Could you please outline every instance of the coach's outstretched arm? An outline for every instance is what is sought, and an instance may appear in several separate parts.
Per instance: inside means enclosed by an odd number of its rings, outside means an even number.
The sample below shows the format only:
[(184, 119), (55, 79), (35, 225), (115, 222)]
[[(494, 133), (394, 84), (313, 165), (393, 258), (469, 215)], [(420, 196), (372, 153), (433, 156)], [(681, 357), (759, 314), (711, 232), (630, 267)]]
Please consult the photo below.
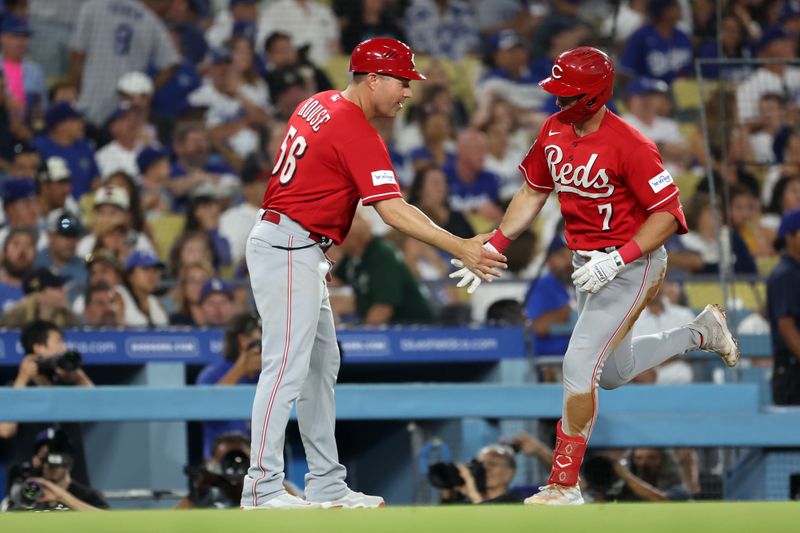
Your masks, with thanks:
[(432, 220), (419, 210), (401, 198), (390, 198), (373, 204), (376, 210), (384, 222), (401, 232), (426, 243), (437, 247), (460, 259), (464, 264), (479, 274), (480, 278), (490, 282), (492, 277), (500, 277), (500, 272), (496, 269), (507, 269), (506, 258), (501, 254), (486, 249), (483, 245), (491, 238), (491, 234), (478, 235), (470, 239), (459, 238), (435, 224)]
[[(484, 246), (492, 252), (504, 251), (509, 244), (525, 230), (529, 228), (547, 200), (549, 193), (536, 191), (524, 183), (514, 196), (505, 213), (498, 229)], [(481, 283), (481, 277), (477, 276), (474, 270), (458, 259), (454, 259), (450, 262), (460, 269), (450, 274), (449, 278), (461, 278), (456, 287), (468, 287), (468, 293), (472, 294)]]

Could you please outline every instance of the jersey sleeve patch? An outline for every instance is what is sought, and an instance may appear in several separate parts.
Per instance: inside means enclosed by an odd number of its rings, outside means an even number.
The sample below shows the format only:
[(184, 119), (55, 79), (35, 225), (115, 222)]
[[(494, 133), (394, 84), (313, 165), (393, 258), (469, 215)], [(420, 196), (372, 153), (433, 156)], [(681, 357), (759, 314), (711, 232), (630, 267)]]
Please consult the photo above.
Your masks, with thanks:
[(378, 170), (376, 171), (372, 171), (371, 174), (373, 186), (379, 186), (383, 185), (396, 184), (395, 173), (391, 170)]
[(669, 185), (673, 183), (673, 178), (667, 170), (664, 170), (649, 180), (649, 184), (654, 193), (658, 193), (664, 189)]

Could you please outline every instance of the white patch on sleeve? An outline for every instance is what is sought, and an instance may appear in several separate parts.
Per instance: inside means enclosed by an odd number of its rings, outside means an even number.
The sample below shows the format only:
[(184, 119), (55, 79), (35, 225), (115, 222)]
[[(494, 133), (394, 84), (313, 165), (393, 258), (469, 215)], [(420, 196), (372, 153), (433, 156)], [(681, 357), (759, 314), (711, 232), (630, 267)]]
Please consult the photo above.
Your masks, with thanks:
[(673, 183), (673, 178), (666, 169), (649, 180), (649, 184), (654, 193), (658, 193), (669, 185)]
[(379, 170), (371, 172), (373, 185), (376, 186), (396, 184), (395, 173), (391, 170)]

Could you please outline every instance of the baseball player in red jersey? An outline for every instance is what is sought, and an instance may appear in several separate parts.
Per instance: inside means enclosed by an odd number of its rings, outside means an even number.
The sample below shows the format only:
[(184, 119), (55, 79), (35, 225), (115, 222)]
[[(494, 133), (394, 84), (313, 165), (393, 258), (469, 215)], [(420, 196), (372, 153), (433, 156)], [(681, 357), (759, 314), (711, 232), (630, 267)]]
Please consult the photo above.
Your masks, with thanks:
[[(658, 292), (666, 272), (667, 255), (663, 245), (674, 233), (685, 233), (687, 229), (677, 187), (663, 164), (656, 145), (605, 107), (612, 93), (614, 66), (605, 53), (587, 46), (566, 51), (557, 57), (549, 77), (539, 83), (545, 90), (557, 96), (560, 110), (542, 125), (537, 138), (520, 167), (526, 181), (513, 198), (498, 230), (485, 247), (501, 253), (514, 238), (531, 225), (550, 193), (556, 190), (565, 222), (565, 239), (573, 253), (573, 279), (578, 291), (578, 317), (563, 363), (564, 399), (549, 483), (524, 502), (528, 504), (571, 505), (584, 503), (578, 484), (579, 470), (597, 414), (597, 386), (613, 390), (673, 356), (697, 348), (719, 353), (728, 366), (734, 366), (739, 358), (739, 349), (727, 326), (724, 313), (719, 306), (709, 305), (688, 325), (654, 335), (632, 338), (630, 329), (651, 298)], [(473, 291), (481, 281), (464, 267), (450, 276), (462, 278), (458, 286), (469, 285)]]
[[(380, 507), (384, 499), (353, 491), (345, 484), (346, 468), (339, 463), (334, 433), (335, 419), (334, 389), (340, 362), (326, 280), (330, 267), (323, 250), (331, 243), (340, 244), (350, 229), (358, 201), (374, 207), (385, 222), (404, 233), (442, 249), (459, 258), (485, 280), (499, 275), (498, 268), (505, 268), (505, 257), (482, 246), (491, 235), (482, 235), (466, 241), (436, 226), (427, 216), (404, 201), (386, 147), (368, 120), (377, 117), (393, 117), (403, 106), (403, 102), (411, 97), (410, 80), (425, 80), (416, 70), (411, 49), (395, 39), (374, 38), (359, 44), (352, 53), (350, 69), (354, 77), (345, 90), (320, 92), (300, 104), (290, 119), (268, 183), (260, 213), (246, 243), (246, 257), (254, 298), (263, 323), (262, 368), (252, 409), (252, 457), (241, 500), (242, 508)], [(305, 480), (305, 500), (290, 495), (283, 489), (283, 451), (286, 426), (294, 403), (309, 467)]]

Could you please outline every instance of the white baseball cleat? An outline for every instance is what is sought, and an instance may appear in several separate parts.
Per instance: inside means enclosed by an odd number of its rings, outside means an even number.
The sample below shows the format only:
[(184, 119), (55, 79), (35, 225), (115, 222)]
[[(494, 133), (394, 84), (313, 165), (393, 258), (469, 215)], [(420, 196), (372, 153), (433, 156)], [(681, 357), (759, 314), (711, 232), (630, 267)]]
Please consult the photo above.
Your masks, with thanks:
[(524, 504), (530, 505), (572, 506), (585, 504), (579, 486), (578, 485), (570, 486), (566, 486), (552, 483), (540, 488), (540, 491), (524, 500)]
[(368, 495), (348, 489), (348, 492), (341, 498), (331, 501), (323, 502), (320, 504), (322, 508), (345, 508), (349, 509), (364, 508), (375, 508), (384, 507), (385, 503), (382, 497), (376, 496)]
[(733, 336), (727, 325), (725, 310), (717, 304), (709, 304), (704, 309), (688, 326), (702, 334), (703, 342), (699, 349), (718, 353), (728, 367), (735, 367), (740, 357), (740, 351), (737, 340)]
[(321, 507), (319, 503), (310, 502), (296, 496), (287, 493), (283, 493), (264, 502), (256, 506), (248, 506), (242, 505), (241, 509), (249, 511), (251, 510), (274, 509), (312, 509)]

